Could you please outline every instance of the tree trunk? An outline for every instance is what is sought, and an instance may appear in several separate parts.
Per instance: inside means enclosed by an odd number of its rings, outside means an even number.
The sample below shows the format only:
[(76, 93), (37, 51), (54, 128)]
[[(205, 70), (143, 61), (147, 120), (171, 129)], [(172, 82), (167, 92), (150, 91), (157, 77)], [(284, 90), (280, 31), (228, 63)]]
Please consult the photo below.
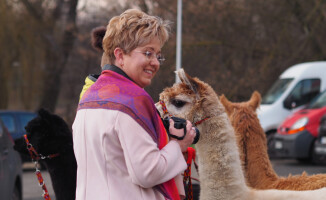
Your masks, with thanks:
[[(7, 87), (8, 82), (7, 77), (4, 76), (5, 74), (3, 70), (5, 69), (4, 66), (0, 66), (0, 79), (2, 82), (0, 85), (0, 97), (1, 95), (0, 102), (0, 109), (6, 109), (8, 105), (8, 85)], [(2, 65), (1, 62), (0, 65)]]
[(66, 2), (66, 4), (60, 4), (62, 7), (66, 6), (67, 9), (61, 7), (61, 10), (68, 10), (65, 17), (61, 17), (67, 19), (61, 24), (64, 24), (63, 32), (60, 38), (56, 40), (53, 32), (52, 35), (43, 36), (46, 41), (47, 39), (48, 46), (47, 55), (46, 68), (44, 72), (44, 80), (43, 91), (39, 107), (48, 109), (49, 111), (54, 112), (57, 104), (59, 95), (61, 88), (61, 80), (62, 74), (65, 70), (70, 53), (73, 47), (74, 41), (76, 37), (77, 32), (76, 23), (76, 9), (78, 0), (71, 0)]

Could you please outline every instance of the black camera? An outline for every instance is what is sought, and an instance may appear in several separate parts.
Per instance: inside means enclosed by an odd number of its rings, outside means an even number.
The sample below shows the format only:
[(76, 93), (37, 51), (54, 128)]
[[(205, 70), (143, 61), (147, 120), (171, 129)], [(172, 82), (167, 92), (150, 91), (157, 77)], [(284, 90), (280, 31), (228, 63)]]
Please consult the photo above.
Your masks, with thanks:
[[(166, 129), (169, 136), (179, 140), (183, 140), (186, 134), (186, 120), (181, 118), (175, 117), (166, 117), (163, 119), (163, 123), (165, 128)], [(179, 129), (184, 129), (184, 135), (181, 137), (179, 137), (170, 133), (169, 130), (170, 122), (169, 124), (169, 119), (172, 119), (174, 122), (174, 128)], [(196, 144), (198, 142), (200, 135), (200, 133), (196, 126), (195, 129), (196, 135), (194, 139), (193, 144)]]

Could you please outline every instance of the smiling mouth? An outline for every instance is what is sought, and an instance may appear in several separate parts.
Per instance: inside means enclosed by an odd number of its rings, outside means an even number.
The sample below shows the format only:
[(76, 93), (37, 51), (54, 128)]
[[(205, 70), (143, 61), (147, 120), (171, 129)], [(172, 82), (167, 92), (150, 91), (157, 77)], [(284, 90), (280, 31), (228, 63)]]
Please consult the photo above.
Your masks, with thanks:
[(148, 70), (144, 70), (145, 72), (152, 75), (153, 73), (153, 71)]

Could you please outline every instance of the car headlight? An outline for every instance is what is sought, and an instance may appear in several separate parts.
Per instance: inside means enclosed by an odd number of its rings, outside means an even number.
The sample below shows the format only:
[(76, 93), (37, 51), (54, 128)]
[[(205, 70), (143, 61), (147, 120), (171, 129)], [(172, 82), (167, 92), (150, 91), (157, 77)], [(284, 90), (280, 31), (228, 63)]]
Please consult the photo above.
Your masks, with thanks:
[(293, 124), (288, 132), (289, 134), (293, 134), (299, 132), (299, 131), (303, 131), (305, 128), (305, 127), (309, 121), (308, 117), (304, 117), (298, 120)]

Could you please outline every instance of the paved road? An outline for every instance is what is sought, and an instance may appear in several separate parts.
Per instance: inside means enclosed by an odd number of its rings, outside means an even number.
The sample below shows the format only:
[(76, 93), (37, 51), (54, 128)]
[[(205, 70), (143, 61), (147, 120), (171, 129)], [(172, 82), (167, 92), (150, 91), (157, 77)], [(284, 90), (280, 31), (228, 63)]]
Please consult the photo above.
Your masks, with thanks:
[[(300, 163), (295, 160), (283, 159), (284, 160), (276, 159), (272, 159), (273, 167), (279, 176), (287, 176), (290, 174), (294, 175), (297, 174), (301, 174), (304, 170), (310, 175), (320, 173), (326, 173), (326, 165), (322, 166), (308, 164), (304, 164)], [(26, 168), (25, 166), (23, 181), (24, 187), (23, 196), (23, 200), (44, 200), (41, 196), (43, 190), (38, 186), (36, 177), (32, 168)], [(45, 182), (52, 200), (55, 200), (55, 198), (51, 183), (49, 174), (45, 171), (42, 171), (43, 178), (45, 179)]]
[[(38, 185), (38, 182), (35, 173), (35, 169), (32, 167), (35, 165), (31, 164), (28, 163), (23, 165), (23, 200), (45, 200), (42, 196), (43, 192), (42, 188)], [(51, 200), (55, 200), (55, 198), (54, 194), (50, 177), (48, 172), (42, 169), (41, 173), (51, 198)]]
[(274, 170), (276, 171), (279, 176), (287, 176), (290, 174), (294, 175), (298, 174), (302, 174), (303, 171), (306, 171), (308, 175), (322, 173), (326, 174), (326, 165), (319, 165), (307, 164), (301, 163), (295, 160), (285, 159), (272, 159), (272, 162)]

